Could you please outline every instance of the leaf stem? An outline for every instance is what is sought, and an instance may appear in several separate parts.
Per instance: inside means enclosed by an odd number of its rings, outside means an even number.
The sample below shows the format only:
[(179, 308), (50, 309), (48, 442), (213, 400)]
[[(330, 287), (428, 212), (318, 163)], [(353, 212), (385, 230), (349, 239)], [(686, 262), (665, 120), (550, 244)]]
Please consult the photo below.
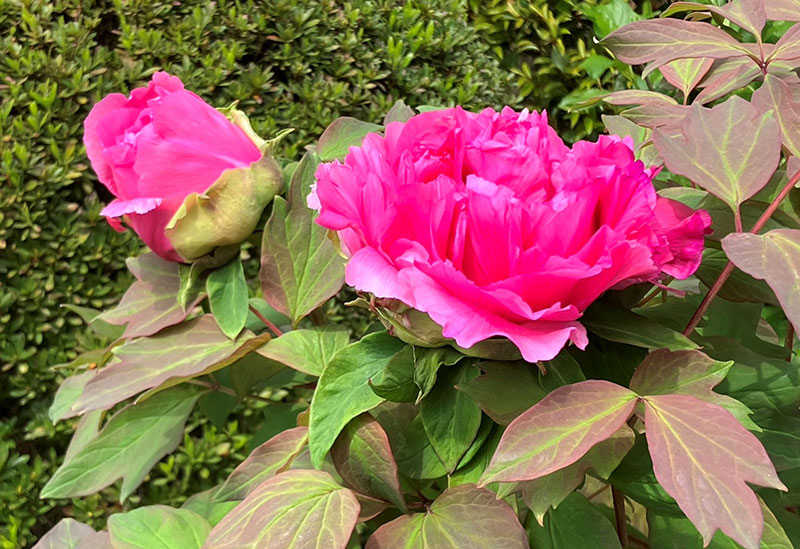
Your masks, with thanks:
[(280, 337), (284, 333), (276, 326), (267, 318), (258, 311), (253, 305), (249, 305), (249, 310), (264, 324), (274, 333), (276, 337)]
[(626, 517), (624, 497), (623, 493), (616, 488), (612, 486), (612, 496), (615, 516), (616, 528), (620, 542), (623, 548), (628, 546), (627, 522)]
[[(694, 331), (713, 300), (732, 273), (735, 267), (732, 262), (729, 261), (702, 301), (687, 325), (683, 333), (687, 337)], [(753, 226), (750, 232), (756, 234), (761, 230), (781, 203), (800, 180), (800, 170), (791, 177), (782, 190), (770, 204)]]
[[(188, 380), (188, 383), (199, 386), (204, 387), (213, 391), (219, 392), (233, 396), (238, 399), (238, 395), (234, 390), (216, 383), (207, 382), (199, 379)], [(275, 404), (272, 400), (256, 395), (245, 395), (244, 398), (248, 398), (270, 404)]]

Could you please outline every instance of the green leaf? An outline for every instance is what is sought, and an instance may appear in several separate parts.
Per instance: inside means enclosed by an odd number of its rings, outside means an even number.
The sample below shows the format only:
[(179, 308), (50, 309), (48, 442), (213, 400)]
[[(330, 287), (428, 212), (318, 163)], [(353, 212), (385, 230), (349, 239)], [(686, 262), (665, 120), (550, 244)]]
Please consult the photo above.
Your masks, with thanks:
[(582, 69), (593, 79), (598, 79), (610, 68), (614, 65), (614, 61), (606, 56), (593, 54), (586, 58), (578, 67)]
[(369, 384), (373, 392), (381, 398), (394, 402), (414, 402), (421, 391), (414, 381), (415, 368), (414, 359), (414, 350), (413, 346), (408, 346), (391, 358), (384, 369), (375, 376), (369, 380)]
[(320, 377), (312, 400), (310, 421), (309, 446), (314, 466), (319, 467), (328, 451), (342, 430), (354, 417), (373, 408), (384, 400), (375, 394), (369, 386), (369, 379), (385, 368), (390, 359), (402, 350), (406, 344), (382, 332), (365, 336), (362, 340), (345, 347), (336, 354)]
[(467, 383), (479, 375), (479, 370), (471, 364), (466, 364), (460, 367), (451, 367), (442, 372), (439, 381), (433, 390), (419, 406), (419, 413), (425, 432), (434, 450), (441, 460), (448, 472), (453, 472), (474, 440), (480, 427), (482, 414), (479, 406), (467, 395), (455, 389), (456, 385)]
[(212, 315), (204, 315), (150, 337), (133, 340), (113, 350), (119, 361), (100, 369), (86, 384), (82, 393), (70, 410), (75, 415), (98, 409), (107, 409), (119, 402), (146, 390), (156, 388), (162, 389), (179, 383), (187, 379), (217, 370), (233, 362), (264, 343), (269, 335), (255, 337), (246, 332), (235, 340), (231, 340), (220, 330)]
[(60, 306), (79, 315), (90, 328), (96, 333), (102, 337), (112, 340), (114, 340), (122, 336), (125, 330), (124, 326), (115, 325), (103, 320), (100, 316), (101, 312), (94, 309), (70, 304), (63, 304)]
[(561, 353), (553, 359), (549, 361), (543, 361), (538, 364), (537, 372), (539, 384), (545, 392), (551, 392), (562, 386), (580, 382), (586, 379), (580, 366), (574, 357), (566, 353)]
[(383, 428), (389, 438), (400, 473), (407, 477), (414, 479), (434, 479), (444, 476), (447, 472), (432, 447), (416, 408), (408, 404), (384, 403), (371, 412)]
[(747, 406), (733, 398), (712, 391), (725, 377), (733, 365), (733, 361), (722, 362), (714, 360), (698, 350), (672, 352), (665, 350), (656, 350), (647, 356), (634, 374), (629, 385), (632, 390), (640, 395), (684, 394), (693, 396), (705, 401), (722, 407), (730, 412), (750, 430), (761, 430), (749, 417), (752, 412)]
[(626, 0), (609, 0), (596, 5), (581, 5), (580, 9), (586, 17), (592, 21), (595, 32), (599, 38), (603, 38), (612, 32), (625, 25), (634, 21), (640, 20), (642, 17), (635, 12)]
[(325, 162), (337, 159), (343, 160), (350, 147), (360, 146), (365, 136), (369, 133), (382, 131), (383, 126), (361, 121), (350, 117), (340, 117), (332, 122), (323, 133), (318, 142), (316, 151), (321, 161)]
[(292, 462), (306, 445), (308, 438), (308, 427), (300, 426), (281, 432), (266, 442), (257, 447), (243, 462), (238, 465), (215, 495), (217, 500), (242, 500), (253, 491), (264, 481), (288, 469)]
[(607, 340), (650, 349), (666, 348), (675, 351), (679, 350), (696, 349), (697, 345), (682, 334), (630, 311), (624, 309), (611, 307), (605, 304), (588, 309), (581, 320), (588, 330)]
[(711, 24), (673, 19), (639, 21), (633, 22), (615, 31), (602, 40), (601, 44), (610, 49), (620, 61), (634, 65), (648, 63), (651, 70), (676, 59), (685, 58), (708, 58), (721, 59), (748, 55), (748, 50), (724, 31)]
[(249, 393), (252, 388), (288, 369), (282, 364), (261, 356), (257, 351), (244, 356), (235, 362), (230, 367), (230, 372), (231, 384), (238, 398), (242, 399)]
[(269, 342), (257, 350), (258, 354), (304, 373), (315, 376), (320, 376), (335, 354), (349, 344), (349, 335), (346, 329), (340, 326), (328, 325), (290, 331)]
[(419, 394), (416, 400), (418, 403), (428, 395), (436, 382), (438, 370), (442, 366), (452, 366), (459, 362), (465, 356), (449, 346), (432, 348), (416, 347), (413, 348), (414, 356), (414, 382), (419, 388)]
[(406, 507), (398, 476), (398, 468), (386, 433), (377, 421), (365, 413), (353, 419), (339, 436), (331, 451), (331, 456), (336, 469), (346, 484), (359, 493), (390, 502), (405, 513)]
[(163, 505), (154, 505), (136, 509), (125, 513), (117, 513), (109, 516), (108, 527), (112, 544), (115, 549), (200, 549), (212, 528), (207, 521), (195, 512), (185, 509), (177, 509)]
[(676, 500), (681, 509), (702, 534), (704, 543), (708, 543), (718, 528), (747, 549), (758, 549), (763, 523), (758, 500), (748, 483), (785, 490), (763, 447), (755, 436), (749, 432), (726, 410), (691, 396), (671, 394), (645, 397), (645, 420), (648, 444), (656, 477), (665, 490)]
[(580, 351), (576, 348), (568, 348), (568, 353), (579, 362), (582, 370), (591, 379), (604, 379), (623, 386), (628, 386), (633, 373), (648, 353), (646, 349), (614, 342), (598, 338), (592, 338), (585, 351)]
[(189, 414), (202, 393), (192, 386), (180, 386), (163, 392), (140, 404), (128, 406), (113, 416), (95, 439), (87, 444), (60, 467), (42, 490), (41, 498), (58, 498), (84, 496), (94, 493), (122, 478), (120, 497), (123, 502), (142, 481), (152, 466), (173, 449), (183, 440), (183, 427)]
[(210, 307), (216, 321), (222, 331), (231, 339), (235, 338), (243, 328), (247, 319), (248, 307), (248, 289), (241, 258), (237, 256), (222, 267), (211, 272), (208, 277), (206, 285)]
[(136, 279), (115, 308), (101, 314), (96, 319), (116, 325), (127, 324), (123, 335), (127, 338), (150, 336), (169, 326), (182, 322), (203, 296), (199, 296), (185, 308), (178, 303), (178, 295), (181, 285), (179, 264), (165, 261), (152, 253), (147, 253), (138, 257), (127, 259), (127, 266)]
[(39, 539), (33, 549), (85, 549), (90, 547), (94, 549), (99, 549), (110, 548), (111, 546), (106, 532), (97, 532), (89, 526), (81, 523), (71, 518), (62, 518), (55, 526)]
[(48, 414), (51, 421), (56, 422), (67, 417), (74, 415), (69, 412), (82, 393), (86, 384), (96, 375), (96, 372), (88, 370), (81, 373), (73, 375), (67, 378), (62, 382), (57, 391), (52, 404), (49, 409)]
[[(696, 104), (684, 120), (680, 132), (667, 132), (657, 128), (654, 133), (654, 144), (671, 172), (684, 176), (727, 203), (734, 211), (746, 200), (752, 197), (766, 186), (776, 169), (780, 159), (780, 128), (773, 112), (763, 113), (750, 103), (738, 96), (734, 96), (709, 110)], [(742, 135), (750, 136), (746, 140), (740, 139)]]
[(367, 542), (366, 549), (397, 549), (401, 548), (428, 549), (528, 549), (526, 535), (513, 510), (505, 503), (497, 499), (492, 491), (468, 485), (462, 485), (445, 491), (435, 500), (426, 513), (418, 513), (402, 516), (379, 527)]
[(385, 126), (393, 122), (406, 122), (415, 114), (414, 111), (401, 100), (397, 100), (389, 111), (384, 117), (383, 124)]
[(508, 362), (495, 362), (486, 361), (476, 364), (484, 373), (468, 382), (457, 385), (456, 389), (466, 394), (476, 402), (484, 412), (496, 422), (502, 425), (508, 425), (518, 416), (545, 397), (546, 393), (539, 384), (538, 373), (535, 366), (524, 361)]
[(314, 222), (315, 212), (306, 206), (305, 199), (318, 163), (312, 154), (306, 154), (293, 175), (290, 191), (291, 201), (290, 205), (281, 197), (274, 198), (272, 213), (266, 224), (263, 236), (260, 279), (264, 298), (274, 308), (292, 319), (294, 324), (339, 291), (344, 281), (344, 260), (328, 236), (328, 231)]
[(533, 480), (561, 469), (577, 461), (596, 444), (608, 438), (622, 426), (630, 416), (636, 403), (637, 394), (607, 381), (589, 380), (557, 389), (512, 422), (506, 430), (495, 454), (481, 481), (484, 485), (491, 482), (509, 482)]
[(722, 241), (723, 248), (733, 263), (743, 271), (760, 280), (764, 280), (775, 293), (787, 317), (794, 327), (797, 333), (800, 333), (800, 230), (784, 229), (775, 229), (763, 235), (748, 233), (729, 234)]
[(205, 519), (213, 528), (229, 512), (240, 503), (237, 501), (219, 501), (214, 497), (219, 487), (215, 487), (191, 496), (182, 504), (181, 509), (187, 509), (196, 513)]
[(551, 508), (556, 509), (569, 495), (583, 484), (587, 472), (591, 471), (603, 479), (607, 479), (634, 445), (634, 433), (627, 425), (623, 425), (618, 431), (605, 440), (600, 442), (592, 448), (581, 458), (571, 465), (538, 479), (522, 483), (521, 487), (524, 500), (533, 513), (540, 526), (544, 525), (543, 521), (546, 513)]
[(539, 526), (532, 520), (525, 521), (532, 546), (541, 549), (605, 548), (609, 549), (621, 547), (614, 527), (601, 511), (580, 494), (572, 493), (558, 507), (545, 516), (543, 526)]
[(268, 479), (252, 492), (211, 531), (206, 545), (215, 549), (275, 548), (288, 549), (324, 548), (329, 549), (345, 549), (358, 518), (360, 506), (353, 492), (336, 484), (330, 475), (322, 471), (306, 470), (290, 470)]

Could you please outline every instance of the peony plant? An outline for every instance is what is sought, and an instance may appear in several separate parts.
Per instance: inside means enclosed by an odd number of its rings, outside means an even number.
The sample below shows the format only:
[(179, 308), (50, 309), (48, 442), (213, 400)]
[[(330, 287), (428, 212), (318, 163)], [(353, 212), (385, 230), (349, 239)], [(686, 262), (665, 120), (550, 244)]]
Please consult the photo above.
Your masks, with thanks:
[[(83, 313), (92, 328), (110, 338), (110, 345), (76, 359), (49, 412), (53, 421), (80, 418), (64, 462), (40, 494), (45, 498), (87, 496), (116, 484), (122, 506), (101, 532), (66, 517), (39, 542), (41, 547), (153, 548), (457, 548), (708, 547), (781, 548), (799, 546), (800, 390), (794, 330), (800, 326), (800, 213), (797, 209), (800, 143), (800, 23), (789, 27), (766, 20), (800, 21), (800, 7), (785, 0), (734, 0), (724, 6), (676, 2), (663, 15), (688, 13), (690, 17), (633, 22), (601, 42), (624, 63), (645, 64), (653, 89), (620, 91), (597, 98), (621, 110), (603, 118), (609, 134), (567, 146), (548, 124), (544, 112), (394, 106), (381, 126), (341, 117), (298, 162), (274, 159), (274, 142), (255, 135), (241, 112), (214, 109), (163, 72), (146, 87), (100, 101), (86, 120), (86, 150), (98, 177), (117, 198), (103, 211), (113, 225), (133, 228), (151, 250), (128, 261), (135, 281), (115, 309)], [(187, 420), (202, 398), (204, 413), (225, 413), (222, 395), (275, 420), (291, 405), (292, 424), (262, 441), (222, 484), (191, 496), (180, 509), (159, 505), (131, 508), (128, 502), (156, 463), (180, 445)], [(248, 280), (245, 264), (259, 259), (259, 280)], [(343, 307), (361, 322), (342, 322)]]

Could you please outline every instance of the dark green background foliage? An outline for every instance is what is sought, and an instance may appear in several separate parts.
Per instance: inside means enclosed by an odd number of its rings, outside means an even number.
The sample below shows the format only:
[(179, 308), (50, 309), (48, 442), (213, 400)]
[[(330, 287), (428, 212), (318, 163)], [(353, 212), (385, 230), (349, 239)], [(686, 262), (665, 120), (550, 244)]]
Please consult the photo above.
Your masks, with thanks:
[[(50, 368), (101, 344), (63, 304), (103, 308), (116, 301), (129, 283), (123, 260), (138, 249), (138, 241), (129, 233), (115, 233), (98, 214), (108, 196), (97, 184), (82, 147), (82, 121), (94, 102), (110, 92), (124, 92), (145, 83), (155, 70), (169, 70), (216, 107), (238, 100), (264, 137), (283, 127), (297, 128), (285, 142), (285, 154), (293, 158), (337, 116), (350, 115), (377, 122), (398, 98), (410, 104), (459, 104), (474, 108), (517, 103), (513, 75), (501, 69), (485, 40), (469, 25), (466, 6), (455, 0), (419, 0), (400, 4), (392, 0), (322, 1), (281, 0), (245, 2), (215, 1), (0, 1), (0, 287), (0, 510), (0, 548), (26, 547), (65, 514), (99, 527), (116, 505), (116, 491), (75, 501), (39, 502), (39, 490), (63, 454), (72, 427), (69, 423), (53, 426), (45, 415), (61, 373)], [(213, 485), (246, 455), (246, 434), (231, 420), (218, 431), (203, 417), (190, 420), (183, 448), (155, 469), (155, 478), (131, 500), (179, 504), (189, 494)]]

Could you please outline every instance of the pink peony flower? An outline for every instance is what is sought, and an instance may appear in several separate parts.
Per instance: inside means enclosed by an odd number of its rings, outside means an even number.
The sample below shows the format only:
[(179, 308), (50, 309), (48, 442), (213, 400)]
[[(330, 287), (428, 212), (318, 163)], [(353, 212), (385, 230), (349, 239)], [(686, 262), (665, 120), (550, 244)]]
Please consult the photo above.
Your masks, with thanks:
[(388, 124), (384, 136), (368, 134), (361, 147), (352, 147), (343, 164), (336, 161), (320, 165), (308, 204), (321, 212), (316, 222), (337, 232), (349, 259), (346, 274), (348, 284), (381, 298), (393, 298), (429, 315), (443, 329), (441, 334), (466, 348), (496, 335), (510, 339), (528, 362), (553, 359), (569, 340), (583, 349), (588, 341), (579, 319), (586, 308), (606, 290), (642, 281), (656, 281), (665, 273), (680, 279), (690, 276), (700, 264), (704, 236), (710, 224), (710, 215), (657, 196), (652, 183), (655, 172), (634, 159), (631, 140), (605, 135), (595, 143), (581, 141), (569, 149), (547, 123), (545, 114), (488, 109), (474, 114), (457, 107), (418, 115), (403, 123)]
[(169, 261), (182, 261), (164, 230), (190, 193), (204, 193), (225, 170), (246, 167), (259, 160), (262, 155), (258, 147), (241, 129), (191, 91), (186, 90), (179, 79), (164, 72), (156, 72), (147, 87), (134, 89), (128, 98), (121, 94), (111, 94), (95, 105), (85, 121), (84, 141), (89, 159), (100, 180), (116, 198), (101, 212), (116, 230), (123, 230), (119, 217), (125, 216), (128, 224), (156, 254)]

